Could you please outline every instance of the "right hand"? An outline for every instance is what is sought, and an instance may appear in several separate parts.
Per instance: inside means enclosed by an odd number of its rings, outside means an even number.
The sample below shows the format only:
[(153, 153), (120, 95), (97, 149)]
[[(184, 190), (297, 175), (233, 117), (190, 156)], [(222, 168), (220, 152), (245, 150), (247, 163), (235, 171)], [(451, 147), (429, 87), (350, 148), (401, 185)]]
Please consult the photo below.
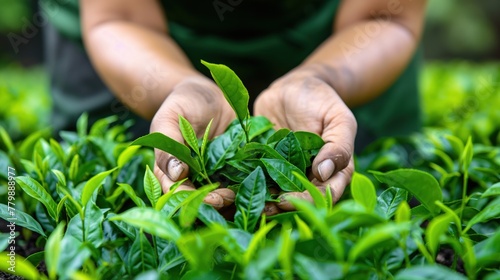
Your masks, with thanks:
[[(231, 121), (236, 117), (230, 105), (226, 101), (222, 93), (215, 83), (204, 77), (193, 77), (186, 79), (177, 85), (164, 101), (152, 120), (150, 131), (162, 133), (181, 143), (185, 143), (179, 128), (179, 115), (181, 115), (189, 121), (193, 127), (196, 133), (198, 138), (202, 137), (209, 122), (212, 118), (213, 121), (210, 132), (210, 138), (223, 133)], [(187, 177), (189, 173), (189, 167), (184, 163), (173, 156), (161, 150), (155, 149), (155, 161), (154, 172), (161, 184), (163, 192), (168, 192), (174, 183)], [(234, 201), (234, 193), (228, 189), (217, 189), (207, 195), (204, 201), (217, 209), (221, 208), (230, 201)], [(193, 184), (188, 180), (176, 189), (179, 190), (195, 190)]]

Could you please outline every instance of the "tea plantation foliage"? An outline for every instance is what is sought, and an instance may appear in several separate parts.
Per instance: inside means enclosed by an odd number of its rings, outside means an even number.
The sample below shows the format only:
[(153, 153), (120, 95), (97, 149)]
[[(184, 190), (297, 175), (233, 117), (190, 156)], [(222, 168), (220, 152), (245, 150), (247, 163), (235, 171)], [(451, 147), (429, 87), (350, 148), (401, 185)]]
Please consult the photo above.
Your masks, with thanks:
[[(182, 191), (163, 194), (160, 185), (151, 171), (154, 158), (151, 148), (132, 145), (126, 131), (130, 124), (116, 125), (116, 117), (103, 118), (89, 127), (86, 114), (78, 120), (76, 132), (61, 132), (58, 142), (45, 129), (27, 133), (22, 140), (12, 140), (14, 133), (6, 120), (0, 129), (0, 147), (1, 217), (7, 225), (15, 217), (15, 273), (28, 279), (198, 279), (500, 279), (500, 83), (500, 65), (490, 64), (481, 66), (455, 63), (428, 65), (423, 73), (422, 84), (426, 127), (424, 131), (407, 137), (380, 139), (356, 157), (356, 171), (351, 184), (340, 201), (333, 205), (330, 194), (322, 195), (304, 179), (305, 172), (320, 145), (314, 136), (286, 131), (274, 131), (264, 118), (249, 118), (240, 110), (241, 118), (230, 126), (225, 134), (210, 141), (193, 139), (186, 141), (185, 154), (200, 169), (191, 175), (201, 188), (193, 192)], [(309, 190), (315, 203), (293, 200), (298, 211), (282, 213), (270, 217), (260, 216), (265, 201), (274, 201), (276, 196), (267, 191), (267, 186), (288, 187)], [(215, 177), (236, 191), (236, 213), (227, 220), (215, 209), (202, 203), (205, 194), (218, 186)], [(0, 235), (0, 270), (9, 273), (12, 236), (7, 232)], [(189, 139), (189, 124), (181, 121), (184, 136)], [(135, 144), (156, 145), (153, 140), (143, 138)], [(283, 149), (292, 150), (301, 157), (288, 157)], [(15, 193), (9, 193), (9, 182), (15, 182)]]

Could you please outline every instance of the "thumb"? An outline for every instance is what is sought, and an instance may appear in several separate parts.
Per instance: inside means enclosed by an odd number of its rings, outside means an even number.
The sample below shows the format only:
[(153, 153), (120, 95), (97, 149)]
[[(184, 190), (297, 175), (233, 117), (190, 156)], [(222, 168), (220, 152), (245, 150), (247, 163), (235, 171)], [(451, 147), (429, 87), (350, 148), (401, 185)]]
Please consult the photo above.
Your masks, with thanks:
[[(155, 162), (158, 169), (166, 175), (170, 181), (175, 182), (183, 179), (187, 177), (189, 173), (189, 166), (170, 154), (159, 149), (155, 149)], [(152, 121), (150, 132), (159, 132), (166, 135), (180, 143), (184, 143), (184, 140), (180, 131), (177, 119), (179, 117), (176, 115), (174, 110), (166, 110), (163, 105), (160, 110), (164, 114), (156, 114)], [(168, 190), (171, 186), (162, 186)]]
[(315, 178), (321, 182), (324, 182), (331, 178), (334, 174), (342, 170), (347, 167), (354, 153), (354, 144), (357, 128), (357, 124), (353, 114), (346, 106), (344, 112), (339, 113), (338, 110), (325, 118), (325, 126), (323, 130), (322, 137), (325, 143), (314, 160), (312, 166), (312, 171)]

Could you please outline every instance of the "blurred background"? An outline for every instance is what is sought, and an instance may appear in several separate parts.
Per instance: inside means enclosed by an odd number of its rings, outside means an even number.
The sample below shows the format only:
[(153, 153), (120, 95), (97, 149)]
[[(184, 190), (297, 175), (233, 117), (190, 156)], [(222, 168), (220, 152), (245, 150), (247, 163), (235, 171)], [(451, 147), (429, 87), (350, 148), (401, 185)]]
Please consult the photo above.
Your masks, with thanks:
[[(500, 18), (497, 14), (500, 10), (500, 1), (495, 0), (470, 1), (466, 0), (429, 0), (425, 32), (422, 42), (425, 60), (421, 78), (422, 101), (424, 108), (426, 126), (448, 129), (463, 139), (472, 133), (483, 142), (497, 142), (500, 105)], [(31, 24), (35, 21), (33, 17), (38, 8), (36, 0), (0, 0), (0, 67), (0, 125), (7, 129), (12, 138), (21, 139), (36, 130), (46, 127), (49, 121), (50, 99), (48, 92), (48, 81), (43, 69), (43, 53), (42, 30), (37, 26)], [(25, 42), (13, 35), (24, 33), (29, 34), (29, 39)], [(21, 40), (16, 49), (11, 43), (12, 40)]]

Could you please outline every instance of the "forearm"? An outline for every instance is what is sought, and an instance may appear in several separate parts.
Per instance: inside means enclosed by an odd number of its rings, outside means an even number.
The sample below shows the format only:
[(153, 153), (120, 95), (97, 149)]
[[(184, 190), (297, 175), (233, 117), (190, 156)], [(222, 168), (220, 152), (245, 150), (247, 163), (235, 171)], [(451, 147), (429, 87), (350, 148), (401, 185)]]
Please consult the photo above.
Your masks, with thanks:
[(121, 101), (139, 115), (150, 120), (164, 100), (177, 84), (188, 77), (201, 76), (192, 66), (187, 58), (179, 47), (166, 33), (162, 33), (150, 28), (128, 21), (113, 20), (94, 25), (84, 31), (84, 37), (85, 45), (94, 66), (106, 84)]
[[(397, 23), (389, 22), (382, 22), (375, 20), (368, 20), (351, 25), (333, 35), (312, 54), (298, 69), (309, 71), (322, 79), (333, 87), (349, 107), (355, 107), (368, 102), (378, 96), (393, 83), (406, 67), (416, 49), (419, 39), (410, 31)], [(373, 31), (371, 35), (366, 30)]]

